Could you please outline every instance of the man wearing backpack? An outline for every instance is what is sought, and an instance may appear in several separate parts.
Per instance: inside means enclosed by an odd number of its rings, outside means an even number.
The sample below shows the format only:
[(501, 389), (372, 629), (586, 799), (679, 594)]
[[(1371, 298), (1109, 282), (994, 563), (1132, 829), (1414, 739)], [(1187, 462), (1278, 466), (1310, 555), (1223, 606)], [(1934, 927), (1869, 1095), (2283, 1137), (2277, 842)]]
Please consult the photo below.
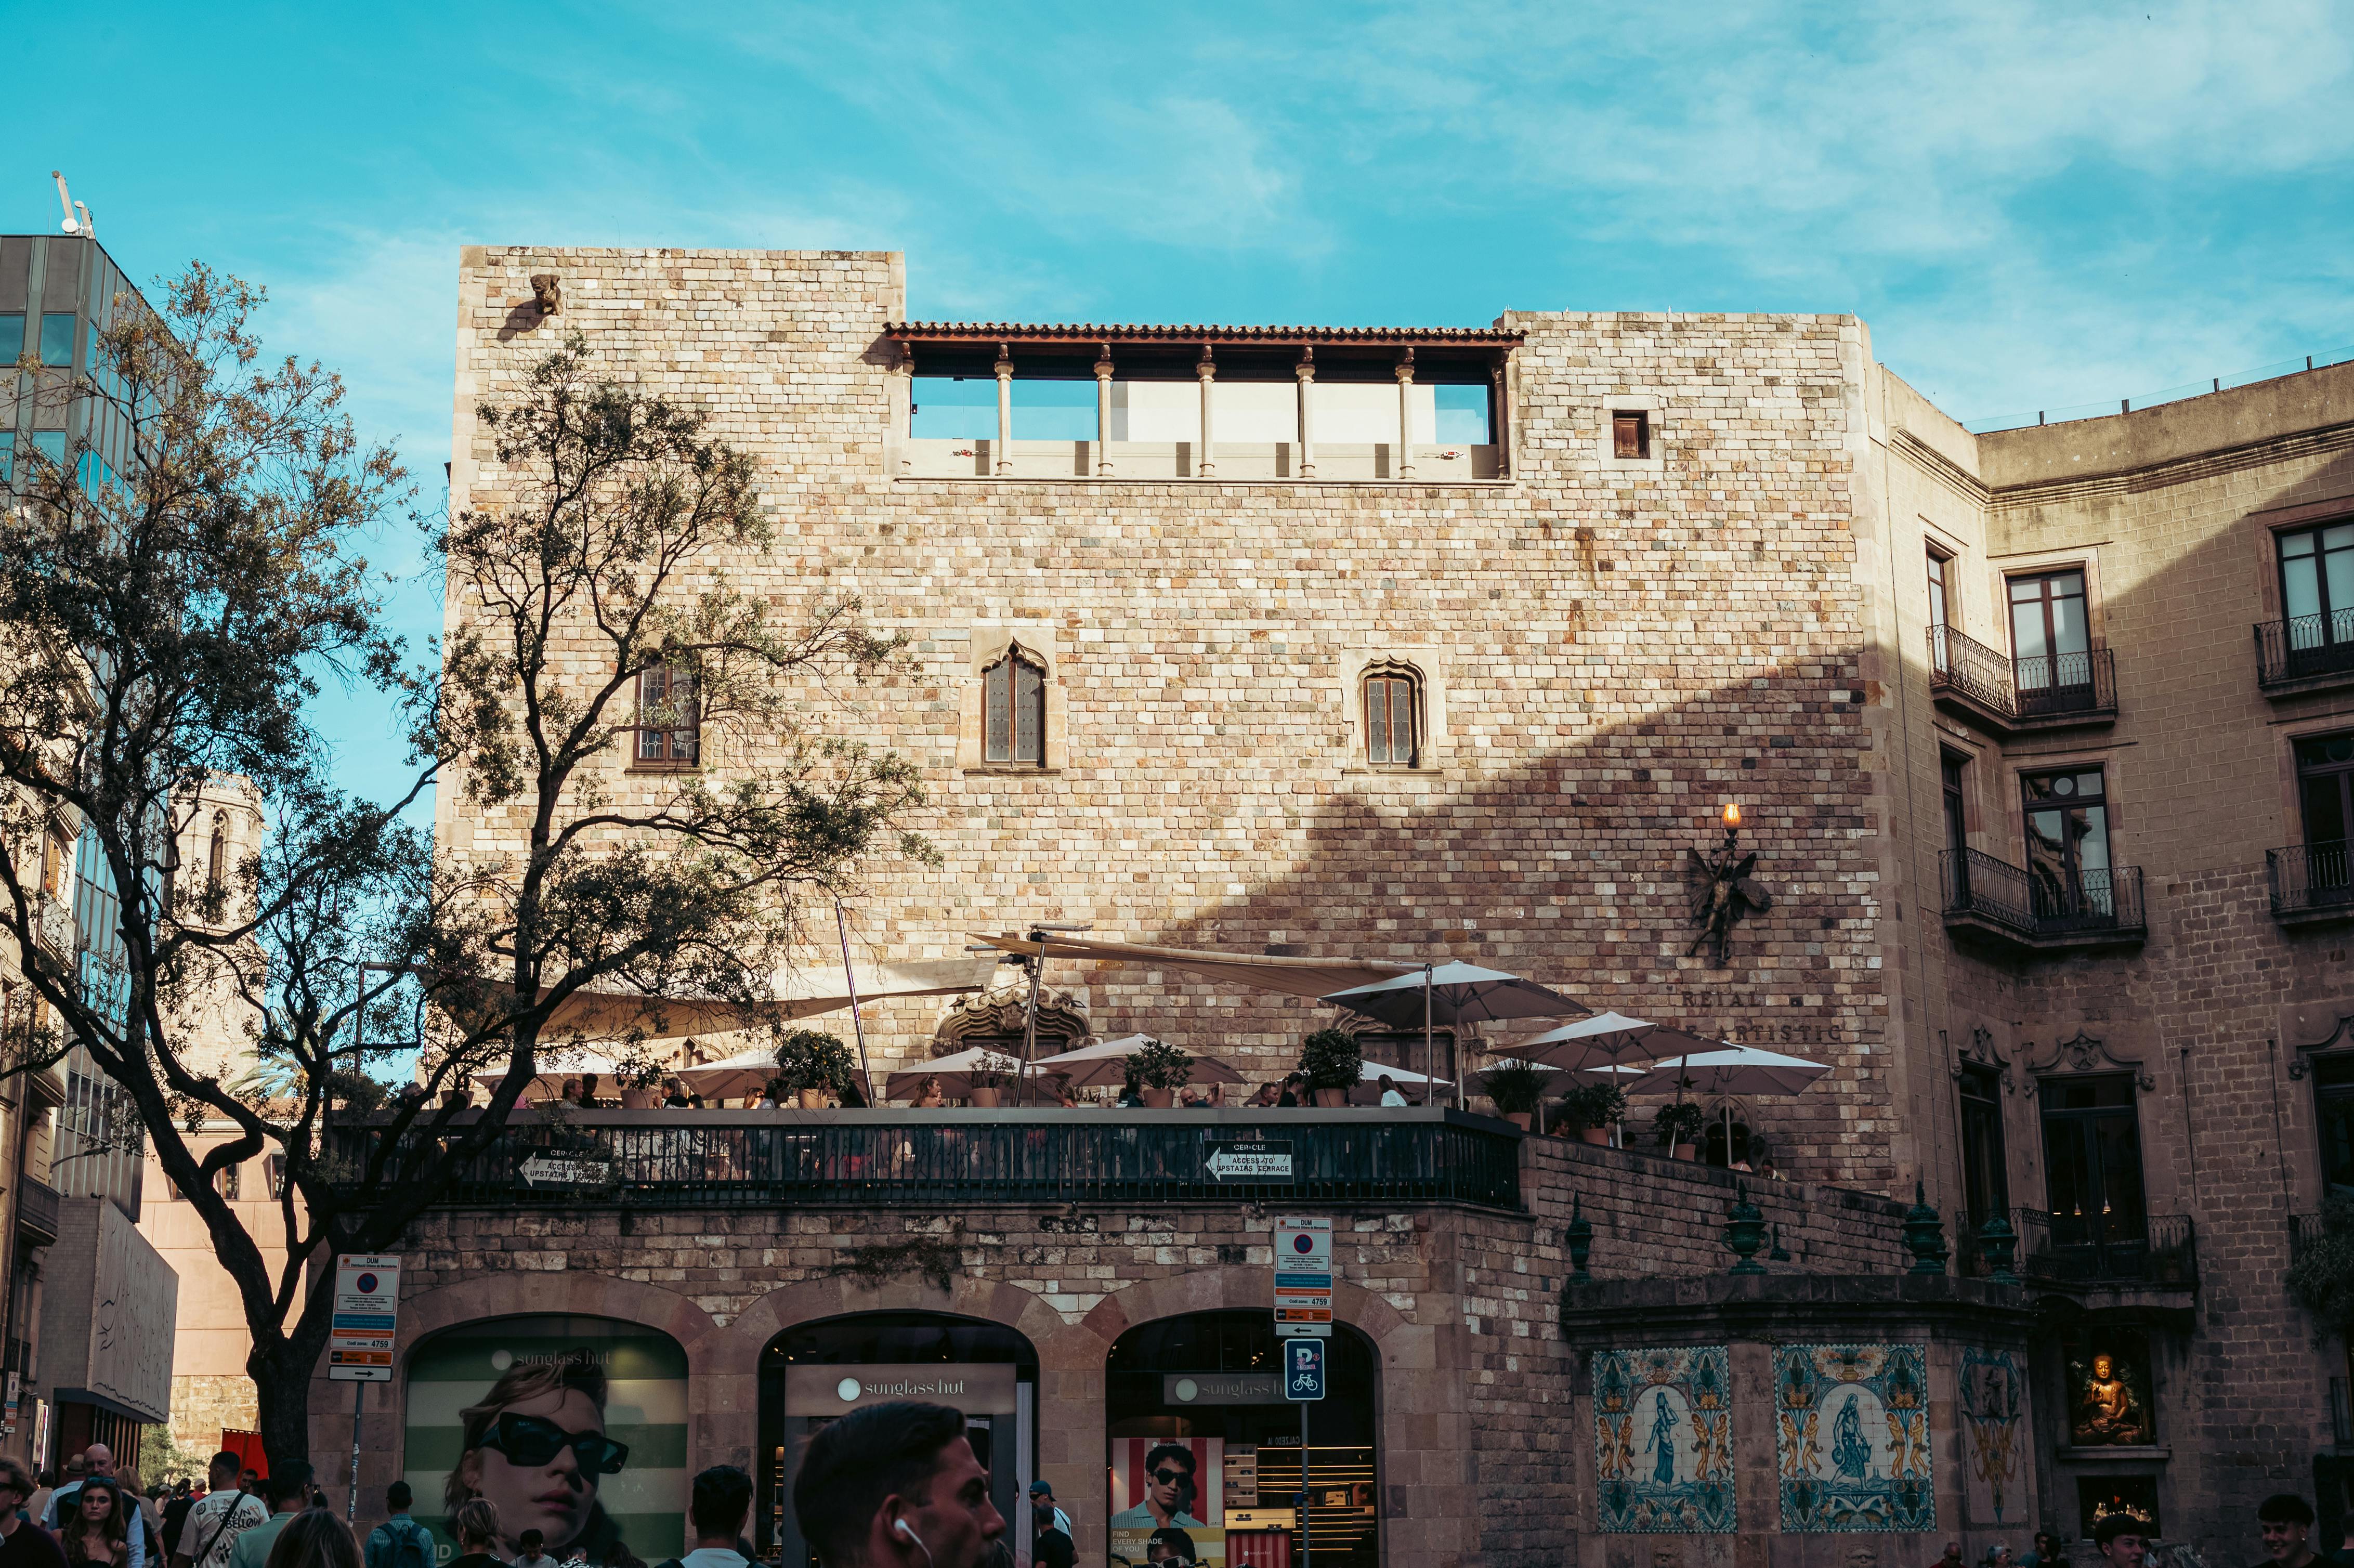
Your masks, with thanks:
[(238, 1538), (249, 1529), (265, 1523), (269, 1516), (268, 1508), (256, 1497), (237, 1489), (242, 1460), (234, 1451), (223, 1450), (215, 1456), (207, 1468), (211, 1490), (187, 1511), (171, 1562), (172, 1568), (228, 1568)]
[(386, 1499), (389, 1518), (371, 1531), (365, 1547), (365, 1568), (434, 1568), (435, 1554), (433, 1542), (427, 1530), (415, 1522), (408, 1513), (413, 1502), (412, 1489), (405, 1480), (396, 1480), (387, 1488)]

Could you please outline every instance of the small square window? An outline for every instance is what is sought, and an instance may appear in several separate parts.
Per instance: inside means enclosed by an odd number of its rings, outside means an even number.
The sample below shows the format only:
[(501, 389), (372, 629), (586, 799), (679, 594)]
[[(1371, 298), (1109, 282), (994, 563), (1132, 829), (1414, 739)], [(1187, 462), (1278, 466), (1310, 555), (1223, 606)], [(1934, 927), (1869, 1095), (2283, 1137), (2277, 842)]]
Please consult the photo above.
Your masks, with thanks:
[(1648, 410), (1614, 410), (1612, 414), (1614, 456), (1620, 459), (1648, 460), (1651, 455), (1651, 434)]

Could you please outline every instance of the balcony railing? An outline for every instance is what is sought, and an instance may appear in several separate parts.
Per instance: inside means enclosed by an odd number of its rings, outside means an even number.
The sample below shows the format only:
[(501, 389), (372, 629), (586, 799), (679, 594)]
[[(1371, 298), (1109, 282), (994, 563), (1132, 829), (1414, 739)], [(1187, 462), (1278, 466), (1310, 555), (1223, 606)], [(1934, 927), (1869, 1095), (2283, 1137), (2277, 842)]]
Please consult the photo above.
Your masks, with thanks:
[(2266, 866), (2270, 890), (2271, 910), (2275, 918), (2290, 924), (2354, 918), (2354, 845), (2341, 841), (2289, 846), (2266, 851)]
[[(1506, 1210), (1520, 1209), (1518, 1133), (1499, 1124), (1449, 1109), (1337, 1109), (1301, 1111), (882, 1110), (790, 1112), (577, 1111), (560, 1127), (519, 1118), (467, 1168), (444, 1206), (599, 1203), (669, 1209), (1115, 1203), (1135, 1205), (1260, 1202), (1457, 1202)], [(338, 1129), (356, 1156), (381, 1128), (366, 1124)]]
[(2083, 868), (2071, 882), (2054, 883), (1975, 850), (1946, 851), (1939, 855), (1945, 918), (1949, 927), (1972, 929), (2024, 948), (2062, 948), (2139, 940), (2147, 931), (2140, 867)]
[[(2069, 1216), (2020, 1207), (2008, 1213), (2017, 1238), (2014, 1269), (2024, 1280), (2043, 1285), (2105, 1285), (2135, 1284), (2189, 1287), (2199, 1283), (2195, 1234), (2190, 1216)], [(1957, 1225), (1956, 1268), (1965, 1275), (1982, 1278), (1992, 1272), (1977, 1228), (1966, 1221)]]
[(2291, 1262), (2295, 1262), (2323, 1239), (2327, 1233), (2320, 1215), (2317, 1213), (2290, 1214), (2288, 1221)]
[(2012, 658), (1947, 626), (1929, 627), (1931, 691), (1938, 701), (2005, 729), (2054, 727), (2111, 721), (2116, 715), (2113, 654), (2105, 647), (2081, 652)]
[(58, 1238), (60, 1215), (61, 1196), (56, 1188), (27, 1175), (18, 1185), (17, 1224), (20, 1235), (31, 1245), (51, 1245)]
[(2354, 678), (2354, 608), (2257, 624), (2253, 628), (2257, 652), (2260, 686), (2269, 689)]
[(40, 895), (34, 906), (34, 934), (37, 957), (55, 976), (71, 976), (75, 967), (75, 925), (69, 902), (57, 895)]

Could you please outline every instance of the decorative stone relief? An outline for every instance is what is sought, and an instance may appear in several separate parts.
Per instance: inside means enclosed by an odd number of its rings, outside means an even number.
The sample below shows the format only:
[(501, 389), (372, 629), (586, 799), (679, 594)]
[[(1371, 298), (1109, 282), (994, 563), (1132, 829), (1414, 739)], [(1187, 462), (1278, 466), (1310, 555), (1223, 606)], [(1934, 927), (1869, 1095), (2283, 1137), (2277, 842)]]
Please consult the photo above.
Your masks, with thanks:
[(2028, 1440), (2025, 1421), (2024, 1374), (2014, 1351), (1964, 1348), (1957, 1378), (1967, 1511), (1970, 1522), (1983, 1526), (2016, 1524), (2024, 1519), (2023, 1473)]

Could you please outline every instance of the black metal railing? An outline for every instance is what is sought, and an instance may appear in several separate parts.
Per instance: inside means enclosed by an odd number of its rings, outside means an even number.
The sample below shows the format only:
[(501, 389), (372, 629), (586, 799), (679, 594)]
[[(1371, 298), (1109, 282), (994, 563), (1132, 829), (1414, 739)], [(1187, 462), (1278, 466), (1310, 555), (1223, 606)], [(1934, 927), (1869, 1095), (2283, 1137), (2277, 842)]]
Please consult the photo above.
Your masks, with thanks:
[(2323, 1239), (2327, 1233), (2321, 1216), (2317, 1213), (2293, 1214), (2288, 1217), (2290, 1254), (2293, 1264)]
[(58, 1238), (60, 1217), (61, 1196), (56, 1188), (28, 1175), (20, 1182), (18, 1190), (17, 1222), (19, 1232), (31, 1245), (51, 1245)]
[(2272, 912), (2277, 916), (2344, 911), (2354, 915), (2354, 858), (2346, 841), (2288, 846), (2265, 852)]
[[(2195, 1232), (2188, 1215), (2143, 1216), (2120, 1213), (2086, 1216), (2057, 1215), (2030, 1207), (2007, 1211), (2016, 1237), (2013, 1268), (2024, 1280), (2044, 1285), (2142, 1284), (2190, 1287), (2198, 1283)], [(1979, 1223), (1962, 1220), (1956, 1226), (1956, 1263), (1957, 1273), (1981, 1278), (1994, 1271), (1979, 1235)]]
[(1974, 917), (1987, 920), (2027, 940), (2061, 940), (2073, 937), (2138, 933), (2146, 928), (2141, 870), (2137, 867), (2084, 868), (2067, 880), (2037, 875), (1975, 850), (1940, 852), (1940, 867), (1946, 919)]
[(1931, 688), (1934, 694), (1954, 694), (2003, 718), (2018, 722), (2113, 716), (2115, 711), (2113, 653), (2104, 647), (2077, 652), (2012, 658), (1947, 626), (1929, 627)]
[[(599, 1202), (668, 1209), (983, 1205), (1094, 1202), (1133, 1204), (1269, 1202), (1458, 1202), (1507, 1210), (1521, 1208), (1518, 1135), (1456, 1110), (1335, 1110), (1288, 1112), (1070, 1111), (576, 1112), (561, 1127), (520, 1118), (466, 1168), (444, 1206)], [(381, 1126), (345, 1126), (336, 1132), (350, 1158), (366, 1157)]]
[(2253, 628), (2258, 659), (2260, 685), (2270, 686), (2323, 677), (2354, 674), (2354, 608), (2257, 624)]

